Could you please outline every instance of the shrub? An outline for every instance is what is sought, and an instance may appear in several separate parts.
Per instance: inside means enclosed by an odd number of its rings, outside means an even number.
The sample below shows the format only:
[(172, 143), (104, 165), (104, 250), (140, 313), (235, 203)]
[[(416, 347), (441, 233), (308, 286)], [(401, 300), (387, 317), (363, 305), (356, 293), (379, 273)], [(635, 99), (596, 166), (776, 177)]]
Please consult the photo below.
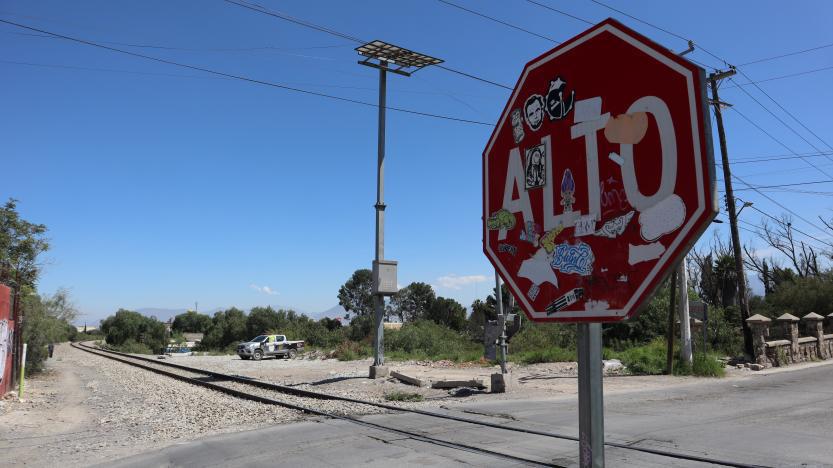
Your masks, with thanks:
[(142, 343), (137, 342), (131, 338), (126, 340), (120, 345), (110, 345), (109, 348), (120, 352), (134, 354), (155, 354), (151, 348), (146, 345)]
[(344, 361), (349, 361), (363, 359), (370, 357), (373, 353), (372, 348), (366, 343), (345, 340), (337, 346), (332, 355), (339, 360)]
[[(634, 347), (618, 353), (606, 352), (607, 357), (620, 359), (631, 374), (656, 375), (665, 373), (667, 358), (667, 344), (661, 339), (657, 339), (644, 346)], [(691, 375), (707, 377), (721, 377), (725, 375), (724, 366), (714, 353), (709, 353), (705, 356), (701, 353), (694, 354), (692, 365), (683, 362), (680, 357), (679, 348), (675, 346), (673, 369), (674, 375)]]
[(394, 391), (389, 393), (385, 394), (385, 399), (388, 401), (418, 402), (424, 399), (423, 395), (417, 393), (398, 391)]
[(577, 360), (576, 349), (550, 347), (544, 349), (527, 351), (519, 353), (510, 353), (507, 359), (524, 364), (530, 364), (554, 362), (574, 362)]
[(424, 320), (405, 324), (400, 330), (386, 330), (385, 343), (385, 349), (388, 356), (394, 359), (445, 359), (457, 361), (468, 361), (477, 360), (481, 357), (483, 352), (482, 345), (473, 342), (464, 335), (448, 328), (428, 320)]

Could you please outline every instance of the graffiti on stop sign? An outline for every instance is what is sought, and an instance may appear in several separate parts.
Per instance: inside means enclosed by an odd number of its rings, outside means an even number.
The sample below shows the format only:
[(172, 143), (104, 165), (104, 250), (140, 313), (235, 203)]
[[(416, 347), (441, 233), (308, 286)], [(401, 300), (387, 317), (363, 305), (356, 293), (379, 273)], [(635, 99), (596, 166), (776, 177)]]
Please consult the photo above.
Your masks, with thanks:
[(704, 121), (703, 71), (610, 19), (527, 64), (484, 153), (484, 249), (532, 320), (618, 320), (628, 317), (645, 301), (687, 246), (697, 238), (715, 213), (712, 160), (708, 140), (708, 120)]

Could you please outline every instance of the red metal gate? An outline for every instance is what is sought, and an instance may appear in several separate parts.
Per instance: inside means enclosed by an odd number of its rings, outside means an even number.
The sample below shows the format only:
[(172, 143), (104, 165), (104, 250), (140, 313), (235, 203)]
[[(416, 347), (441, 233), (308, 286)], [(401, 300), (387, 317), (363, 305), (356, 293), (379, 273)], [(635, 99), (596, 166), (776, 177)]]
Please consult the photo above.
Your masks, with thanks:
[(13, 338), (15, 327), (11, 316), (10, 299), (10, 288), (4, 285), (0, 285), (0, 397), (12, 389), (11, 381), (13, 362), (12, 360), (14, 339)]

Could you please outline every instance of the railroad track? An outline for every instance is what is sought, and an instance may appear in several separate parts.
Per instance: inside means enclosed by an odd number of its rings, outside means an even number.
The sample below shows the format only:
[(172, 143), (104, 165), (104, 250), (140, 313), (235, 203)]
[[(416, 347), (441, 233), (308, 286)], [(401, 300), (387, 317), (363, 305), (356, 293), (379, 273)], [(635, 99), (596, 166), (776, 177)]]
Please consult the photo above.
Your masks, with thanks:
[[(393, 405), (301, 389), (244, 377), (216, 372), (90, 346), (84, 343), (71, 343), (74, 348), (195, 385), (204, 387), (236, 397), (266, 404), (276, 405), (310, 414), (348, 421), (357, 424), (410, 437), (427, 443), (496, 457), (532, 466), (561, 467), (548, 461), (536, 460), (436, 438), (426, 434), (391, 427), (367, 421), (343, 412), (322, 410), (315, 407), (323, 400), (337, 401), (395, 412), (404, 412), (507, 431), (577, 442), (577, 437), (534, 429), (515, 427), (430, 411)], [(766, 468), (761, 466), (667, 451), (613, 442), (605, 442), (605, 446), (645, 453), (674, 459), (692, 461), (739, 468)], [(281, 395), (282, 399), (273, 399), (274, 393)]]

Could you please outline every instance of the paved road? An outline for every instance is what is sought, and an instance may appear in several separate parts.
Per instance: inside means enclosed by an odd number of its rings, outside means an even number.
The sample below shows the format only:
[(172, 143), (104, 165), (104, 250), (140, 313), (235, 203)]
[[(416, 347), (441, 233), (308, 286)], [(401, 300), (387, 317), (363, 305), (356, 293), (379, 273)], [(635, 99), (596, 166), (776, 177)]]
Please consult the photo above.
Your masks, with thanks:
[[(605, 396), (606, 418), (606, 440), (700, 456), (768, 466), (833, 466), (833, 365), (824, 364), (785, 372), (752, 375), (742, 379), (711, 380), (663, 390), (639, 391)], [(257, 466), (278, 464), (282, 466), (464, 466), (523, 466), (520, 462), (443, 446), (343, 421), (320, 420), (311, 422), (212, 437), (121, 460), (115, 466), (130, 467), (163, 466)], [(534, 461), (568, 466), (577, 464), (577, 443), (407, 414), (366, 416), (365, 421), (431, 435), (435, 438), (488, 448)], [(463, 416), (575, 436), (577, 432), (577, 413), (575, 396), (549, 400), (498, 401), (467, 405)], [(607, 466), (666, 467), (709, 466), (614, 448), (606, 448)], [(452, 412), (460, 415), (461, 407)]]

